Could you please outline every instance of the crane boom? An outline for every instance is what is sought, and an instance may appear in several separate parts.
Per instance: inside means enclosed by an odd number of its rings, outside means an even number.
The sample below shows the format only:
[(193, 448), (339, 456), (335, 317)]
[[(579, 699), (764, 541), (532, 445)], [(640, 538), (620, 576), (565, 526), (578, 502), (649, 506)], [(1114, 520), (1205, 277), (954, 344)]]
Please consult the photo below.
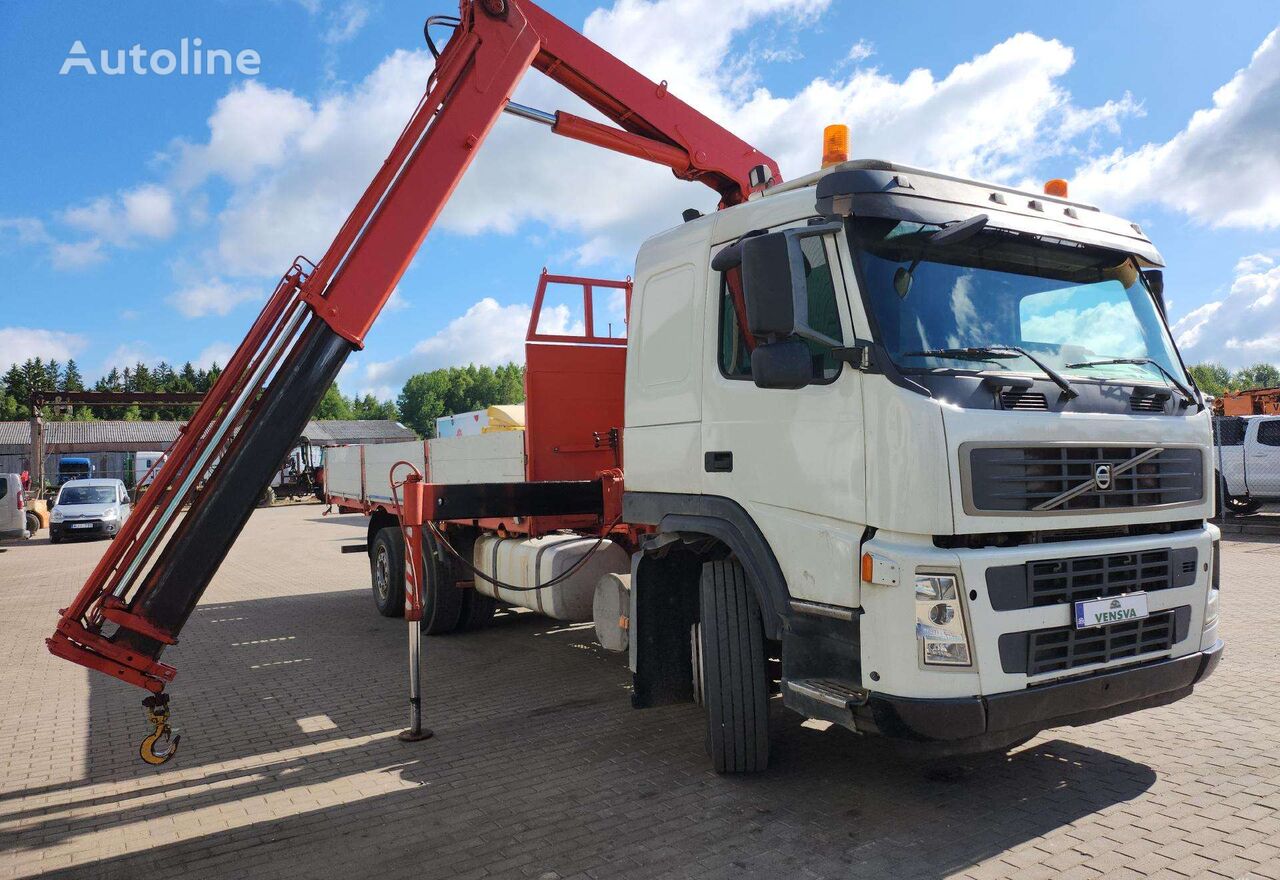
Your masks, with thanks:
[[(439, 56), (423, 98), (386, 159), (322, 258), (314, 264), (299, 256), (283, 277), (234, 355), (170, 451), (165, 464), (46, 642), (52, 653), (161, 695), (176, 673), (158, 657), (176, 638), (249, 516), (258, 497), (349, 354), (363, 345), (362, 341), (500, 114), (509, 107), (510, 98), (525, 72), (532, 66), (575, 94), (615, 124), (616, 128), (566, 113), (544, 114), (554, 133), (669, 166), (678, 178), (702, 182), (719, 193), (722, 207), (736, 204), (780, 176), (774, 161), (669, 93), (665, 82), (656, 84), (527, 0), (461, 0), (456, 31)], [(147, 704), (159, 734), (168, 709), (153, 696)]]

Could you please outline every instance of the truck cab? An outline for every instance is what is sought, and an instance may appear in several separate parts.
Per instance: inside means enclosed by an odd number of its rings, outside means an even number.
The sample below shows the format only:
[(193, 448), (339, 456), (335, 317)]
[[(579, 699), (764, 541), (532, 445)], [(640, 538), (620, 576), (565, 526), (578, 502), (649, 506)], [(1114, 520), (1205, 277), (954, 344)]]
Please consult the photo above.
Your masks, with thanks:
[(655, 530), (632, 563), (631, 659), (639, 706), (693, 696), (707, 702), (717, 769), (757, 769), (768, 748), (757, 720), (775, 687), (789, 708), (857, 730), (892, 736), (945, 752), (999, 749), (1048, 727), (1084, 723), (1178, 699), (1213, 670), (1222, 649), (1217, 630), (1218, 575), (1210, 417), (1174, 346), (1163, 314), (1161, 256), (1137, 225), (1066, 198), (969, 181), (876, 160), (841, 163), (650, 239), (637, 258), (626, 367), (624, 515)]

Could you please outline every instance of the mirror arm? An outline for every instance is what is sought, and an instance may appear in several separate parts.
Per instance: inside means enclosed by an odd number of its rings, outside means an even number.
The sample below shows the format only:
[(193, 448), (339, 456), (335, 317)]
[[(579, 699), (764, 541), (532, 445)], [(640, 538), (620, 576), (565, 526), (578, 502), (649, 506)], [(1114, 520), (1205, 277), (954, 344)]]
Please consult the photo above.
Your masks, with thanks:
[(902, 373), (882, 345), (871, 340), (855, 339), (850, 346), (839, 345), (832, 348), (832, 354), (839, 360), (864, 373), (884, 375), (892, 384), (927, 398), (933, 398), (932, 392), (925, 386)]

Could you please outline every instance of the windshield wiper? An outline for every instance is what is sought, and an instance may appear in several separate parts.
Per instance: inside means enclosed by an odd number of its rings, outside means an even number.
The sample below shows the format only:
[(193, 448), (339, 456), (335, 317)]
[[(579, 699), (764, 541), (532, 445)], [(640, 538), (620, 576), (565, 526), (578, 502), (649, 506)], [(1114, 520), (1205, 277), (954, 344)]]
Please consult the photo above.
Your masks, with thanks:
[(1061, 389), (1063, 393), (1070, 400), (1080, 395), (1065, 377), (1037, 357), (1021, 347), (1009, 345), (993, 345), (991, 346), (975, 346), (962, 348), (938, 349), (906, 353), (907, 356), (933, 357), (980, 361), (1013, 358), (1020, 356), (1027, 358)]
[(1197, 400), (1191, 391), (1169, 371), (1157, 361), (1148, 357), (1129, 358), (1111, 358), (1067, 364), (1066, 368), (1073, 369), (1112, 365), (1147, 365), (1155, 367), (1177, 390), (1183, 396), (1185, 404), (1189, 406), (1197, 404)]
[(903, 356), (916, 357), (932, 357), (949, 359), (985, 361), (1019, 357), (1016, 352), (987, 347), (966, 347), (964, 348), (951, 348), (931, 349), (922, 351), (906, 352)]

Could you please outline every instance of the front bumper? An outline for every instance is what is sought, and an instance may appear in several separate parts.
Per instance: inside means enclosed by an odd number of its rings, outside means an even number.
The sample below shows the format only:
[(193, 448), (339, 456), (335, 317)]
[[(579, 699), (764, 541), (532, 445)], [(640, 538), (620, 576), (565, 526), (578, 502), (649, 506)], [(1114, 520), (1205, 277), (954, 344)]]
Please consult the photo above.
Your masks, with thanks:
[(76, 521), (72, 520), (59, 523), (50, 523), (50, 530), (51, 536), (61, 539), (88, 537), (113, 536), (119, 529), (120, 524), (118, 520), (106, 521), (97, 520), (91, 521)]
[(1224, 644), (1221, 639), (1207, 650), (1179, 657), (993, 695), (958, 698), (918, 699), (871, 693), (864, 705), (853, 708), (855, 729), (930, 746), (944, 754), (993, 750), (1051, 727), (1084, 725), (1142, 709), (1168, 704), (1191, 694), (1194, 685), (1212, 674), (1221, 658)]

